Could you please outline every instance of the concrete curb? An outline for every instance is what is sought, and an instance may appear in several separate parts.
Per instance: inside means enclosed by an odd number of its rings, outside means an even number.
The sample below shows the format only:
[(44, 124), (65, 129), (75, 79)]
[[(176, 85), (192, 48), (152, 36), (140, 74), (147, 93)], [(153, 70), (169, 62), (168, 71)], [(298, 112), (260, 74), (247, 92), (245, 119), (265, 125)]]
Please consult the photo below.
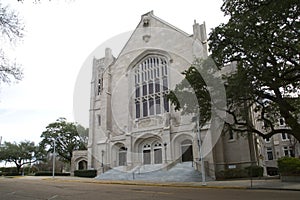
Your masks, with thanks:
[(109, 181), (95, 180), (81, 180), (75, 179), (77, 180), (67, 179), (59, 179), (45, 178), (42, 180), (49, 180), (67, 182), (81, 182), (85, 183), (104, 184), (109, 184), (128, 185), (134, 185), (145, 186), (164, 187), (180, 187), (199, 188), (219, 189), (247, 189), (247, 187), (239, 186), (218, 186), (200, 185), (193, 185), (193, 183), (187, 183), (185, 184), (181, 183), (169, 182), (161, 183), (153, 182), (133, 181)]
[(290, 191), (295, 191), (299, 192), (300, 190), (300, 189), (286, 188), (278, 188), (264, 187), (251, 187), (253, 188), (249, 187), (245, 189), (254, 190), (275, 190)]

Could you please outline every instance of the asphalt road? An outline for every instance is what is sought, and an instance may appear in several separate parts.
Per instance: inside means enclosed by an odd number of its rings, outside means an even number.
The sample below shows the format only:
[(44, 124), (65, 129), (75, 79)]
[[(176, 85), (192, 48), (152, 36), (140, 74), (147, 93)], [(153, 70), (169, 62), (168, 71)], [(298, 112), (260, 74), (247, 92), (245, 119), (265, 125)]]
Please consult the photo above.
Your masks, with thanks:
[(56, 200), (83, 200), (87, 199), (92, 200), (154, 200), (192, 200), (196, 199), (215, 200), (223, 199), (238, 200), (240, 199), (247, 200), (261, 199), (266, 200), (277, 200), (281, 199), (298, 200), (300, 199), (300, 192), (295, 191), (271, 190), (256, 190), (234, 189), (222, 189), (200, 188), (178, 187), (165, 187), (149, 186), (127, 185), (109, 184), (87, 183), (71, 181), (53, 180), (27, 180), (15, 178), (11, 179), (7, 178), (0, 178), (0, 199), (3, 200)]

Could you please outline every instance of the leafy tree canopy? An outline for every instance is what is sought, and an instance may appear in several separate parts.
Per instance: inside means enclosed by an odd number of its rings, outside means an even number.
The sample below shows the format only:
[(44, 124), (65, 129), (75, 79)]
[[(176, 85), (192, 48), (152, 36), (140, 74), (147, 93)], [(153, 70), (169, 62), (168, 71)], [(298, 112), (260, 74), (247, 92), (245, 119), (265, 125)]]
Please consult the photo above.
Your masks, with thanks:
[[(0, 1), (0, 40), (2, 44), (7, 42), (11, 44), (12, 45), (14, 44), (24, 36), (23, 31), (24, 33), (24, 26), (20, 19), (18, 15), (15, 11), (11, 9), (7, 6), (4, 6)], [(2, 82), (3, 83), (11, 83), (12, 80), (21, 80), (23, 76), (23, 74), (19, 64), (16, 62), (10, 59), (5, 52), (4, 46), (1, 45), (0, 50), (0, 86)]]
[[(237, 73), (230, 77), (228, 81), (229, 91), (228, 95), (236, 103), (241, 103), (241, 101), (247, 101), (247, 107), (254, 109), (257, 113), (258, 119), (264, 123), (264, 131), (255, 130), (250, 122), (239, 120), (235, 117), (235, 124), (243, 126), (245, 130), (257, 133), (264, 137), (269, 137), (276, 133), (285, 132), (293, 135), (300, 141), (299, 107), (300, 71), (300, 45), (299, 41), (300, 35), (300, 9), (299, 1), (295, 0), (287, 0), (283, 1), (277, 0), (225, 0), (221, 9), (225, 14), (230, 16), (230, 21), (226, 24), (222, 24), (214, 29), (209, 37), (210, 43), (210, 48), (213, 58), (219, 66), (235, 61), (238, 63)], [(277, 126), (279, 117), (283, 117), (289, 128), (283, 129)]]
[[(40, 143), (41, 146), (48, 149), (48, 152), (53, 152), (54, 142), (55, 140), (55, 148), (56, 152), (64, 162), (70, 163), (71, 162), (72, 154), (74, 150), (86, 150), (86, 145), (85, 141), (82, 140), (77, 130), (77, 125), (71, 122), (67, 122), (65, 118), (58, 118), (55, 123), (51, 123), (46, 127), (46, 131), (43, 132), (41, 136), (42, 140)], [(79, 129), (82, 129), (82, 125), (81, 128)]]
[(17, 168), (18, 173), (19, 172), (21, 167), (24, 165), (33, 163), (44, 159), (45, 155), (45, 151), (38, 146), (35, 145), (34, 142), (27, 141), (23, 141), (18, 144), (16, 143), (5, 142), (4, 145), (0, 147), (0, 160), (7, 162), (11, 162), (15, 164)]
[[(299, 2), (296, 0), (224, 0), (222, 10), (226, 15), (230, 16), (228, 23), (220, 25), (212, 30), (209, 39), (209, 46), (212, 54), (211, 56), (219, 68), (224, 72), (234, 64), (236, 65), (235, 72), (223, 77), (225, 81), (227, 102), (227, 106), (226, 111), (229, 117), (226, 118), (226, 123), (231, 131), (234, 130), (244, 132), (256, 133), (264, 138), (268, 138), (277, 133), (289, 133), (300, 141), (300, 101), (299, 97), (300, 85), (300, 45), (299, 41), (300, 35), (300, 15)], [(189, 91), (191, 88), (196, 92), (202, 118), (206, 122), (210, 120), (210, 111), (212, 107), (223, 110), (213, 103), (218, 101), (207, 94), (210, 88), (199, 76), (198, 70), (194, 70), (195, 66), (194, 63), (190, 69), (183, 73), (188, 81), (190, 85), (179, 84), (174, 91), (178, 99), (178, 94)], [(282, 116), (287, 126), (278, 126), (278, 121)], [(179, 109), (178, 102), (171, 92), (171, 100)], [(190, 112), (187, 104), (182, 104), (181, 107), (184, 111)], [(262, 122), (263, 127), (254, 126), (256, 122)], [(197, 63), (199, 69), (206, 61), (203, 63)], [(212, 75), (217, 72), (211, 72)]]

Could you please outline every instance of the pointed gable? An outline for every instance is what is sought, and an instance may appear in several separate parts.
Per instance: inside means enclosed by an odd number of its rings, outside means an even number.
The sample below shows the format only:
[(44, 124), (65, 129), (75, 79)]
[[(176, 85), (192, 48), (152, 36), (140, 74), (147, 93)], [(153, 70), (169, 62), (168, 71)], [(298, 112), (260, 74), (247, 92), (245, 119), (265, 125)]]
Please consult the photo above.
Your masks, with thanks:
[(177, 40), (182, 42), (183, 39), (189, 39), (191, 35), (185, 32), (163, 20), (153, 14), (153, 11), (143, 14), (140, 21), (127, 42), (121, 51), (119, 57), (133, 51), (150, 48), (157, 49), (168, 49), (166, 45), (173, 45), (171, 41), (172, 40), (174, 44)]

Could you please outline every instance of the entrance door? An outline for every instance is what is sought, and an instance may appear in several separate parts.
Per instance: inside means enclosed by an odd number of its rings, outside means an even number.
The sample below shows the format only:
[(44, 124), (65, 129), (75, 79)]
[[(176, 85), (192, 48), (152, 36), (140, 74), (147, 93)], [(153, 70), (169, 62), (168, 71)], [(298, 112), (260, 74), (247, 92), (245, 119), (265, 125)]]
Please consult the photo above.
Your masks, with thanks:
[(181, 146), (182, 154), (182, 162), (184, 162), (193, 161), (193, 157), (192, 146), (191, 144), (189, 145), (183, 145)]
[(158, 149), (154, 149), (154, 164), (161, 164), (162, 162), (162, 149), (160, 148)]
[(151, 151), (150, 149), (148, 150), (143, 150), (143, 163), (144, 165), (149, 164), (151, 164), (151, 153), (150, 155)]
[(127, 149), (125, 147), (121, 147), (119, 150), (119, 166), (125, 166), (127, 161)]
[(78, 170), (86, 170), (87, 168), (87, 161), (83, 160), (79, 162), (78, 165)]

